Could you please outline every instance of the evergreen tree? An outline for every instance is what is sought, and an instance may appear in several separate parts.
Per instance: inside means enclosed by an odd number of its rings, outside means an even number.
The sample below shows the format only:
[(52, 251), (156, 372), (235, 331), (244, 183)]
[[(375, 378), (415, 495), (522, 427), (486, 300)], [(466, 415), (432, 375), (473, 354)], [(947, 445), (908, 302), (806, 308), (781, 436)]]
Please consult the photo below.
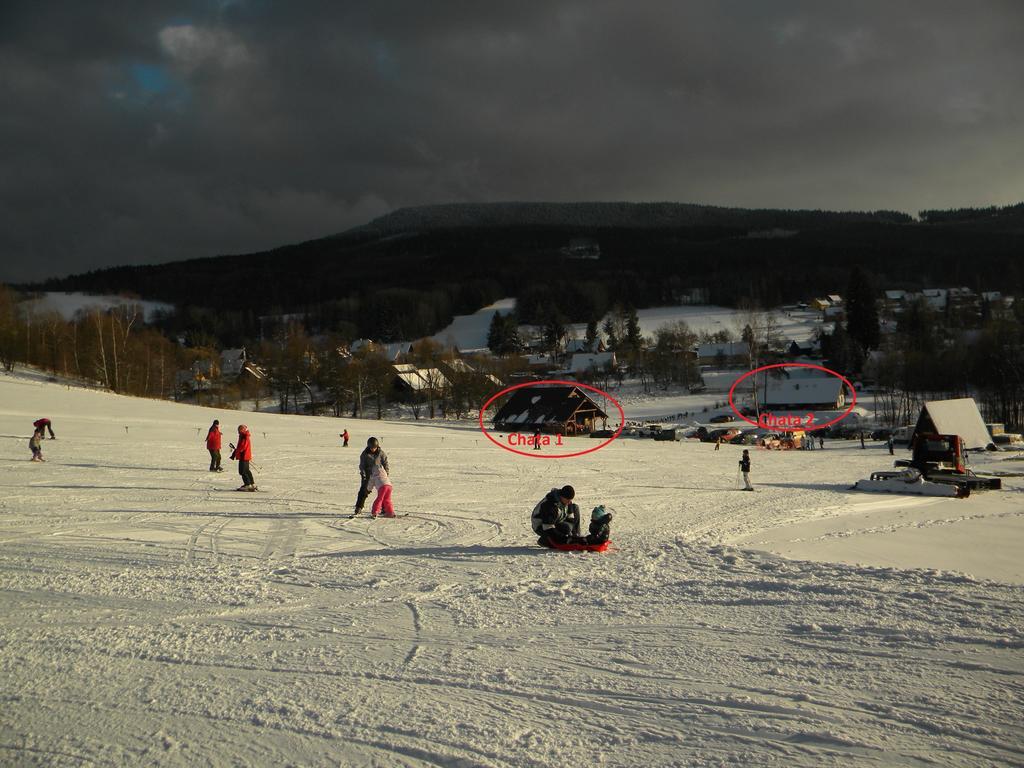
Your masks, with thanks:
[(859, 266), (855, 266), (851, 272), (846, 296), (846, 330), (853, 342), (857, 344), (863, 354), (872, 349), (877, 349), (880, 344), (880, 329), (875, 290), (870, 278)]
[(627, 311), (626, 326), (626, 336), (624, 341), (627, 346), (634, 350), (638, 350), (642, 348), (643, 344), (643, 338), (641, 334), (637, 312), (634, 308), (630, 307)]
[(587, 323), (584, 341), (586, 351), (591, 352), (596, 352), (598, 336), (597, 323), (596, 319), (592, 319)]
[(517, 353), (523, 348), (518, 333), (518, 316), (513, 312), (502, 315), (496, 311), (489, 328), (487, 342), (488, 348), (496, 355), (503, 356)]

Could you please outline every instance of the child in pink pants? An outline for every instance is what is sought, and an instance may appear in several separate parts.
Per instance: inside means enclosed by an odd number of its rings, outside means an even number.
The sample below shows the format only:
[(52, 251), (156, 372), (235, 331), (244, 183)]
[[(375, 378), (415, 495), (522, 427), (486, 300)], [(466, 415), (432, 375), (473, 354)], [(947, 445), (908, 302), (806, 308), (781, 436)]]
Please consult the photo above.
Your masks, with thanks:
[(382, 517), (395, 517), (394, 507), (391, 499), (392, 493), (392, 486), (387, 472), (383, 467), (378, 465), (374, 469), (369, 482), (377, 489), (377, 494), (373, 502), (371, 509), (371, 516), (376, 518), (380, 512)]

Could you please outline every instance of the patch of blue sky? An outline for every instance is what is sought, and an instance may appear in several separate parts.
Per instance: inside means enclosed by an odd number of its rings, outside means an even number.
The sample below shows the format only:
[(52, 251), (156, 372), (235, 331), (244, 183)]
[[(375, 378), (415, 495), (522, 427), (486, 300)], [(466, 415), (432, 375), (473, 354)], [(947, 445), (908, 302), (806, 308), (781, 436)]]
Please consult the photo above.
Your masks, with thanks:
[(108, 91), (111, 99), (126, 106), (135, 107), (146, 107), (155, 105), (172, 108), (180, 108), (186, 104), (191, 94), (185, 82), (173, 74), (166, 66), (137, 61), (125, 64), (117, 81)]

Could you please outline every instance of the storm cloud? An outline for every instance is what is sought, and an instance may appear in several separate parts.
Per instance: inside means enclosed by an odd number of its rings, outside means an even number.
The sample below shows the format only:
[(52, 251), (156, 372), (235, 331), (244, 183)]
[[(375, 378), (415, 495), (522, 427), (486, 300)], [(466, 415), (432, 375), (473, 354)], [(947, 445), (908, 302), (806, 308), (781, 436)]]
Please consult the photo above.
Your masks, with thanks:
[(901, 210), (1006, 204), (1024, 200), (1024, 6), (1015, 2), (663, 2), (273, 2), (269, 0), (89, 3), (7, 2), (0, 6), (0, 280), (30, 280), (125, 263), (147, 263), (257, 250), (335, 233), (402, 206), (461, 201), (673, 201), (756, 207)]

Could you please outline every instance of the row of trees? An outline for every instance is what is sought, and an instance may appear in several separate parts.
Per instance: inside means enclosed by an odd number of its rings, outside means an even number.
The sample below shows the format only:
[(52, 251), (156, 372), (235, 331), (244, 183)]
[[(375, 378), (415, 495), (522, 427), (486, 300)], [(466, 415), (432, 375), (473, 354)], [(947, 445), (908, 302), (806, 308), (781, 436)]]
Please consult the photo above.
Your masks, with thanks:
[(865, 366), (865, 373), (876, 381), (880, 391), (881, 417), (891, 425), (914, 422), (923, 401), (959, 397), (975, 397), (986, 420), (1005, 423), (1019, 430), (1024, 424), (1024, 307), (1019, 304), (994, 312), (981, 329), (967, 336), (951, 333), (941, 322), (941, 316), (922, 303), (912, 307), (904, 314), (897, 332), (883, 346), (879, 354)]
[(156, 329), (143, 325), (140, 306), (129, 303), (109, 310), (93, 309), (80, 313), (72, 320), (66, 320), (56, 312), (35, 312), (10, 289), (0, 284), (0, 364), (10, 372), (17, 361), (36, 366), (60, 375), (128, 394), (155, 397), (167, 397), (173, 390), (175, 371), (190, 364), (194, 356), (174, 344)]

